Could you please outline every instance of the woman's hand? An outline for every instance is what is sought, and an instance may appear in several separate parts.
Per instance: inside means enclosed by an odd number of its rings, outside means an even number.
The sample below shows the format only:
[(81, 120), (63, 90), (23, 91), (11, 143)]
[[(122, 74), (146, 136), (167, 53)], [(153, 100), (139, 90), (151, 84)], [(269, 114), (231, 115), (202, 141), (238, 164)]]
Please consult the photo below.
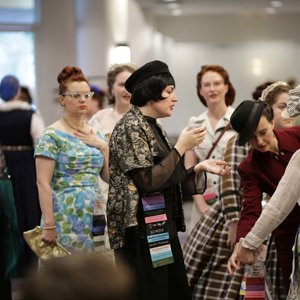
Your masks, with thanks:
[(228, 261), (227, 265), (227, 269), (230, 275), (234, 275), (235, 271), (236, 270), (240, 269), (240, 265), (241, 265), (237, 255), (240, 247), (241, 247), (239, 243), (236, 243), (232, 254)]
[(255, 261), (255, 251), (248, 248), (246, 248), (241, 245), (238, 250), (237, 255), (239, 261), (243, 264), (253, 264)]
[(202, 143), (205, 137), (206, 131), (205, 127), (198, 127), (191, 129), (190, 130), (188, 127), (184, 128), (180, 134), (178, 139), (174, 147), (176, 148), (178, 152), (182, 155), (189, 150), (193, 149), (197, 145)]
[(52, 247), (54, 247), (56, 243), (56, 239), (57, 237), (55, 227), (54, 229), (48, 230), (49, 229), (44, 229), (42, 233), (42, 242), (43, 242), (48, 245)]
[(197, 174), (202, 171), (205, 171), (214, 174), (222, 176), (228, 175), (231, 170), (231, 169), (230, 165), (229, 167), (227, 162), (220, 160), (214, 160), (208, 159), (201, 162), (194, 166), (194, 170)]
[(94, 133), (92, 127), (89, 132), (82, 131), (82, 130), (74, 132), (75, 137), (76, 136), (83, 142), (98, 149), (102, 152), (107, 153), (108, 151), (108, 144)]

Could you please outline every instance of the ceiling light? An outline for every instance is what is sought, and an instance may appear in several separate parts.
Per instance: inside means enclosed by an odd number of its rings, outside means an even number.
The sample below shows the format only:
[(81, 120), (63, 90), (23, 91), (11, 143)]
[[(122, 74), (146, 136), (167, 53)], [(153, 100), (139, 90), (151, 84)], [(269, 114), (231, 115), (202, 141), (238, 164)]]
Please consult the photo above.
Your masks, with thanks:
[(281, 1), (271, 1), (270, 3), (271, 7), (278, 8), (282, 7), (283, 5)]
[(252, 63), (252, 70), (254, 75), (256, 76), (260, 76), (262, 72), (262, 63), (260, 59), (258, 58), (253, 58)]
[(112, 50), (111, 48), (110, 57), (110, 62), (111, 64), (122, 63), (129, 63), (131, 60), (131, 51), (129, 45), (125, 43), (118, 43), (120, 44), (116, 44), (116, 45)]

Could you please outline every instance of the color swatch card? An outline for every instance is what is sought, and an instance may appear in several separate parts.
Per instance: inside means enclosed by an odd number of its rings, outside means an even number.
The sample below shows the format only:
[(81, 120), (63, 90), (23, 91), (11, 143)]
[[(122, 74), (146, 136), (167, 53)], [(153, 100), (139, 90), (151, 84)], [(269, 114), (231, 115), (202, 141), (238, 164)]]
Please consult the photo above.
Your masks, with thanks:
[(143, 197), (142, 200), (146, 230), (147, 239), (149, 247), (150, 255), (153, 267), (155, 268), (163, 266), (170, 264), (174, 262), (174, 260), (169, 239), (168, 226), (168, 222), (165, 207), (165, 200), (163, 195), (159, 194), (155, 194), (147, 197)]
[(251, 265), (246, 265), (245, 268), (245, 298), (243, 299), (260, 300), (264, 300), (265, 298), (265, 268), (264, 263), (263, 261), (259, 261)]

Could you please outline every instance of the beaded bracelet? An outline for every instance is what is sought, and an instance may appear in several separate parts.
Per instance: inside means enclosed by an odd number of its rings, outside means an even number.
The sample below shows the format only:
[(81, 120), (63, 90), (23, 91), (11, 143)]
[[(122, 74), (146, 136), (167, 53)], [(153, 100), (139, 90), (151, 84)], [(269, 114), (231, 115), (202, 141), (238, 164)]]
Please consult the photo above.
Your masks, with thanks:
[(55, 224), (54, 226), (47, 227), (43, 227), (43, 230), (52, 230), (56, 229), (56, 228)]

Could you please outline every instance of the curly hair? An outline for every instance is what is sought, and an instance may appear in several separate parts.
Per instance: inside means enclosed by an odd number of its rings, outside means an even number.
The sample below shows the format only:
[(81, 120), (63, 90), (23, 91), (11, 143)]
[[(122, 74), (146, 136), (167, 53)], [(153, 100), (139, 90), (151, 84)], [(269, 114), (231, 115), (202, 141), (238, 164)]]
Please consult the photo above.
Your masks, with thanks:
[(67, 84), (70, 82), (81, 81), (85, 81), (90, 87), (90, 85), (81, 68), (74, 66), (67, 66), (62, 69), (57, 78), (57, 80), (59, 84), (59, 94), (62, 94), (66, 92), (67, 90)]

